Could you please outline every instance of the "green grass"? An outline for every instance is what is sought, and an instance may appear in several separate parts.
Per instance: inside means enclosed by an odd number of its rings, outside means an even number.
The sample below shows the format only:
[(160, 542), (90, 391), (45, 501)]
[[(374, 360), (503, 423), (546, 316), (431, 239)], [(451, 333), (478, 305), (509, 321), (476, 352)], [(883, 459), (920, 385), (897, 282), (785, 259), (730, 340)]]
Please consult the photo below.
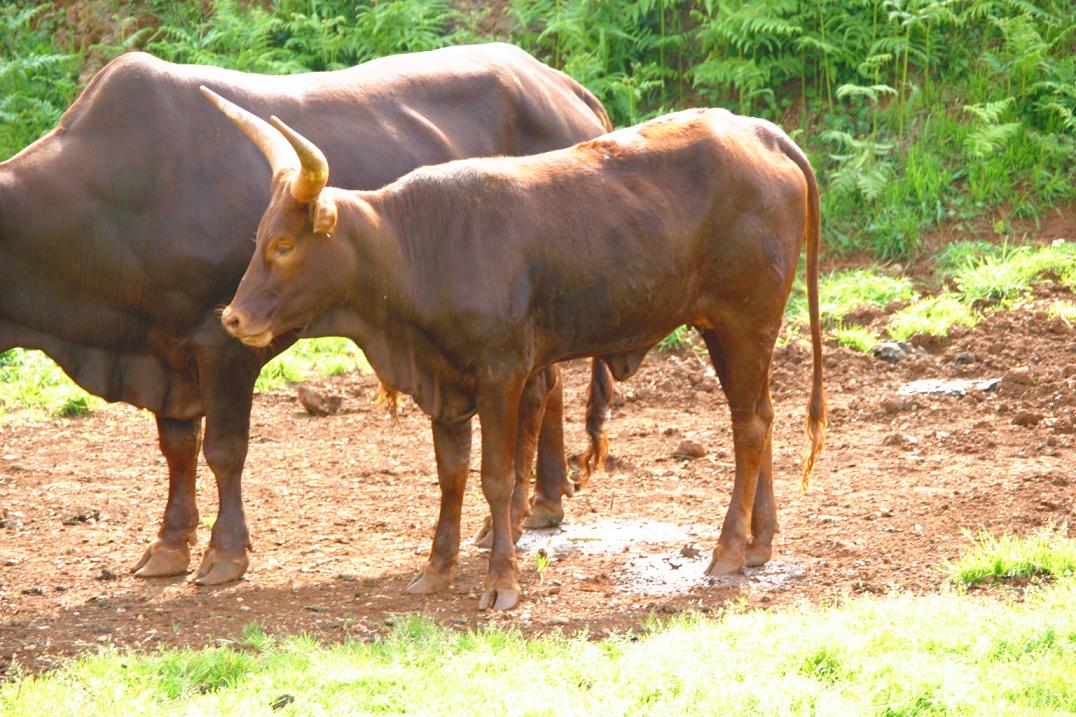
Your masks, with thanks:
[(250, 625), (232, 646), (142, 654), (111, 650), (73, 660), (41, 676), (23, 675), (0, 687), (0, 710), (5, 716), (115, 714), (146, 715), (204, 714), (225, 715), (272, 714), (269, 705), (285, 694), (295, 698), (279, 715), (330, 715), (387, 713), (462, 715), (510, 714), (779, 715), (1068, 714), (1076, 708), (1076, 580), (1069, 576), (1027, 591), (1020, 601), (1003, 595), (971, 595), (955, 590), (935, 595), (896, 594), (852, 599), (833, 607), (804, 606), (771, 612), (732, 609), (719, 617), (681, 616), (638, 635), (620, 635), (597, 641), (554, 633), (527, 639), (510, 627), (459, 633), (419, 617), (399, 618), (391, 633), (375, 640), (322, 644), (307, 636), (273, 637)]
[(922, 299), (893, 314), (887, 327), (888, 335), (898, 341), (903, 341), (915, 334), (923, 334), (939, 336), (946, 336), (953, 325), (974, 326), (978, 319), (977, 315), (968, 304), (952, 293), (944, 293), (937, 296)]
[(881, 339), (875, 332), (868, 328), (857, 326), (839, 326), (832, 331), (832, 335), (839, 345), (844, 346), (853, 350), (863, 352), (869, 352)]
[(1051, 317), (1059, 316), (1071, 322), (1076, 321), (1076, 304), (1064, 301), (1056, 301), (1048, 308), (1048, 315)]
[(295, 383), (319, 377), (334, 376), (361, 369), (368, 370), (368, 365), (363, 354), (351, 340), (342, 338), (302, 339), (264, 366), (256, 384), (256, 390), (263, 391), (281, 387), (288, 383)]
[(1010, 305), (1027, 296), (1035, 283), (1053, 280), (1072, 288), (1076, 288), (1076, 242), (1059, 239), (1046, 246), (1006, 245), (997, 250), (965, 258), (962, 263), (949, 267), (948, 271), (966, 301), (996, 303)]
[[(820, 316), (824, 326), (838, 326), (846, 316), (858, 307), (867, 306), (882, 308), (895, 301), (916, 299), (918, 295), (911, 280), (903, 276), (891, 276), (873, 269), (840, 270), (824, 274), (819, 277)], [(805, 287), (802, 281), (798, 280), (786, 310), (786, 320), (806, 323), (808, 314)]]
[(0, 418), (8, 418), (17, 410), (23, 418), (39, 419), (51, 416), (75, 417), (83, 415), (105, 404), (103, 400), (90, 395), (74, 384), (53, 361), (39, 351), (14, 349), (0, 354)]
[(972, 546), (962, 558), (948, 566), (953, 580), (964, 585), (975, 585), (988, 580), (1040, 576), (1048, 576), (1056, 579), (1076, 577), (1076, 539), (1068, 538), (1066, 528), (1050, 525), (1025, 538), (1017, 538), (1007, 534), (997, 537), (984, 532), (976, 537)]

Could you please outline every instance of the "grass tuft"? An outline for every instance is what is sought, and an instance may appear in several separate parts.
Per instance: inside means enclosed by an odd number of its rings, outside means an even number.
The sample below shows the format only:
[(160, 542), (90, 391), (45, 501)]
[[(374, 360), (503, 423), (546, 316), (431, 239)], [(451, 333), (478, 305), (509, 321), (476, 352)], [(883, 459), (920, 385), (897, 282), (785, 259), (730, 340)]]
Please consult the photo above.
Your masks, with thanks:
[(892, 338), (898, 341), (902, 341), (917, 333), (937, 336), (946, 336), (953, 325), (974, 326), (977, 321), (976, 313), (953, 293), (944, 293), (937, 296), (918, 301), (899, 311), (891, 317), (887, 331)]
[(1067, 528), (1050, 525), (1024, 538), (1006, 534), (996, 537), (984, 532), (975, 537), (972, 546), (962, 558), (948, 566), (952, 581), (970, 586), (994, 579), (1007, 579), (1040, 576), (1047, 576), (1055, 578), (1070, 577), (1076, 574), (1076, 539), (1067, 538)]

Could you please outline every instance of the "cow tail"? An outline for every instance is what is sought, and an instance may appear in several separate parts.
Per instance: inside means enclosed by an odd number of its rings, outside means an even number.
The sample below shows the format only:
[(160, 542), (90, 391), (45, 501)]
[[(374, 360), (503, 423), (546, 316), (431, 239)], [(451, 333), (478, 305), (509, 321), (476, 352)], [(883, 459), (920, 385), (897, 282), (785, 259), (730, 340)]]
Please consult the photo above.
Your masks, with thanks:
[(575, 90), (576, 95), (586, 104), (597, 117), (603, 128), (604, 132), (612, 131), (613, 127), (611, 120), (604, 106), (598, 98), (585, 87), (580, 84), (576, 83)]
[(593, 358), (592, 363), (591, 379), (588, 389), (586, 403), (586, 430), (591, 442), (581, 459), (583, 474), (580, 484), (585, 485), (593, 473), (603, 471), (608, 453), (608, 442), (603, 426), (609, 415), (609, 405), (612, 399), (614, 388), (614, 380), (606, 364), (601, 359)]
[(802, 151), (790, 140), (786, 141), (795, 152), (786, 151), (804, 173), (808, 186), (807, 222), (806, 231), (806, 275), (809, 317), (812, 346), (813, 370), (811, 391), (808, 405), (806, 422), (807, 446), (803, 456), (801, 489), (806, 492), (818, 457), (823, 448), (827, 420), (827, 408), (823, 382), (822, 340), (819, 307), (818, 276), (818, 258), (820, 242), (820, 201), (816, 175)]

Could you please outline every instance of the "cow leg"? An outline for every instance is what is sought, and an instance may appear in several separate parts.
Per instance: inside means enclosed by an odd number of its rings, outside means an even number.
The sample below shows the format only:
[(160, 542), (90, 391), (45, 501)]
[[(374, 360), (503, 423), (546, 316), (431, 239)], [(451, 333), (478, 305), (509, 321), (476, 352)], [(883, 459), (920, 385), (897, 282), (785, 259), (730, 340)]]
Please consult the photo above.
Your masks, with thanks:
[(751, 538), (745, 552), (746, 565), (750, 567), (758, 567), (768, 562), (772, 555), (774, 535), (779, 531), (774, 493), (772, 457), (772, 422), (773, 410), (769, 387), (768, 375), (760, 399), (760, 413), (770, 416), (771, 425), (766, 434), (751, 520)]
[(773, 416), (772, 405), (768, 399), (768, 372), (772, 346), (772, 337), (747, 330), (733, 333), (725, 329), (720, 333), (704, 329), (703, 336), (726, 395), (731, 413), (736, 467), (733, 491), (718, 543), (707, 571), (711, 576), (723, 576), (739, 571), (747, 562), (746, 548), (751, 529), (758, 482)]
[[(555, 449), (561, 466), (559, 474), (553, 473), (553, 479), (558, 481), (555, 486), (541, 484), (543, 476), (547, 483), (551, 481), (549, 472), (539, 475), (539, 490), (543, 489), (555, 495), (555, 503), (542, 496), (535, 496), (543, 501), (540, 505), (555, 508), (563, 518), (560, 500), (566, 476), (563, 455), (563, 434), (560, 422), (562, 410), (558, 410), (553, 417), (557, 424), (551, 429), (547, 428), (545, 419), (549, 414), (547, 400), (554, 391), (560, 392), (559, 373), (554, 366), (534, 376), (526, 383), (521, 400), (515, 471), (515, 484), (512, 501), (512, 522), (513, 540), (518, 541), (522, 534), (523, 527), (545, 527), (559, 523), (559, 518), (553, 523), (546, 521), (551, 512), (543, 512), (535, 524), (527, 524), (530, 478), (537, 450), (539, 458)], [(478, 547), (490, 548), (492, 544), (491, 520), (488, 516), (473, 540)], [(542, 442), (551, 440), (549, 433), (553, 433), (553, 448)], [(545, 456), (545, 461), (550, 462), (549, 456)]]
[(548, 389), (545, 395), (537, 447), (536, 491), (528, 513), (523, 522), (523, 528), (534, 529), (552, 527), (560, 524), (564, 516), (562, 501), (564, 495), (572, 496), (575, 486), (569, 481), (565, 459), (563, 420), (563, 382), (559, 368), (552, 366), (546, 370)]
[(193, 581), (200, 585), (214, 585), (237, 580), (246, 572), (249, 563), (247, 553), (251, 546), (242, 501), (241, 478), (249, 443), (250, 416), (253, 398), (253, 388), (258, 374), (259, 364), (255, 355), (238, 346), (239, 351), (218, 350), (208, 351), (199, 357), (200, 386), (206, 407), (206, 426), (203, 454), (216, 479), (219, 501), (218, 514), (211, 533), (211, 539)]
[(195, 544), (198, 519), (195, 492), (197, 457), (200, 446), (202, 419), (176, 420), (157, 416), (160, 449), (166, 460), (169, 472), (169, 492), (164, 514), (157, 538), (147, 549), (132, 571), (139, 577), (158, 577), (178, 575), (187, 572), (190, 560), (190, 545)]
[(518, 569), (512, 533), (512, 503), (515, 478), (515, 462), (519, 425), (520, 401), (524, 382), (521, 377), (491, 384), (480, 389), (477, 403), (482, 429), (482, 463), (481, 467), (482, 489), (490, 508), (492, 527), (492, 542), (488, 573), (479, 605), (480, 609), (509, 610), (519, 602), (521, 592), (518, 580)]
[(447, 424), (434, 420), (432, 424), (433, 438), (441, 496), (440, 510), (429, 561), (420, 574), (407, 588), (407, 592), (417, 594), (427, 594), (447, 588), (451, 581), (459, 551), (461, 511), (470, 462), (471, 438), (471, 424), (469, 420), (454, 424)]

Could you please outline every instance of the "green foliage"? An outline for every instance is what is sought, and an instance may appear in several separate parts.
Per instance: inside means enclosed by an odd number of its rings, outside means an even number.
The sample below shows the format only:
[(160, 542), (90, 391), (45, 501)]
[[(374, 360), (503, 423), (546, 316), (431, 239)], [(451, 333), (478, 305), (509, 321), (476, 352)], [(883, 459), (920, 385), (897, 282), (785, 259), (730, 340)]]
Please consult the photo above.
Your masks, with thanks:
[(80, 56), (63, 52), (54, 46), (51, 36), (57, 22), (49, 4), (23, 5), (0, 5), (0, 159), (6, 159), (54, 127), (78, 89), (77, 80)]
[(1003, 245), (999, 248), (976, 256), (968, 256), (961, 264), (948, 267), (953, 280), (967, 301), (1010, 304), (1028, 295), (1034, 284), (1052, 279), (1070, 287), (1076, 288), (1076, 242), (1057, 240), (1044, 248), (1021, 245)]
[(256, 389), (262, 391), (278, 388), (288, 383), (299, 382), (320, 376), (334, 376), (368, 367), (364, 355), (351, 340), (342, 338), (322, 338), (318, 339), (303, 339), (265, 365), (262, 369), (256, 384)]
[(997, 538), (984, 531), (975, 537), (969, 550), (957, 561), (948, 565), (948, 570), (953, 581), (967, 585), (975, 585), (990, 579), (1007, 579), (1037, 576), (1059, 578), (1076, 575), (1076, 539), (1067, 537), (1067, 526), (1049, 525), (1022, 539), (1007, 533)]
[(853, 326), (840, 326), (833, 330), (832, 334), (838, 344), (847, 348), (865, 353), (870, 351), (880, 341), (880, 337), (873, 331), (865, 327)]
[(899, 311), (891, 317), (887, 330), (888, 334), (895, 340), (902, 341), (916, 334), (946, 336), (953, 325), (974, 326), (978, 319), (974, 311), (956, 295), (949, 293), (944, 293), (918, 301)]
[(454, 37), (452, 23), (457, 17), (448, 0), (384, 0), (380, 2), (356, 2), (305, 0), (274, 0), (266, 6), (234, 0), (215, 0), (208, 13), (202, 14), (197, 4), (165, 5), (161, 17), (160, 29), (146, 45), (147, 50), (170, 61), (223, 66), (245, 71), (279, 74), (339, 69), (384, 55), (433, 49), (452, 43)]
[(29, 418), (54, 417), (74, 417), (84, 415), (103, 405), (103, 401), (88, 394), (72, 382), (56, 364), (39, 351), (13, 349), (0, 354), (0, 417), (17, 410), (23, 411)]
[[(840, 324), (845, 317), (855, 309), (862, 306), (884, 307), (895, 301), (911, 300), (918, 296), (909, 278), (901, 276), (894, 277), (869, 269), (854, 269), (823, 274), (819, 279), (820, 315), (824, 325), (833, 326)], [(786, 318), (792, 321), (807, 322), (806, 294), (803, 285), (799, 282), (786, 310)]]

